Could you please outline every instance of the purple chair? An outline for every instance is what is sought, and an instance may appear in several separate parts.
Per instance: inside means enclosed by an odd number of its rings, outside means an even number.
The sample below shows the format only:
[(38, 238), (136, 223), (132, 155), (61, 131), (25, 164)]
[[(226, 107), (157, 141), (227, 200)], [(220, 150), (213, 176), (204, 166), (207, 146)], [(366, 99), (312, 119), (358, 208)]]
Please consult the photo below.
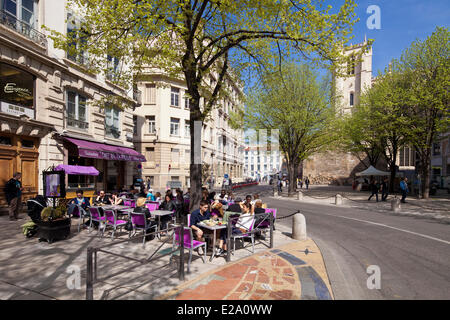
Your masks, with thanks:
[[(131, 212), (130, 215), (131, 220), (134, 232), (136, 230), (143, 230), (143, 248), (145, 248), (145, 238), (146, 231), (148, 228), (147, 220), (144, 213)], [(129, 238), (131, 238), (131, 230), (129, 233)], [(156, 229), (156, 225), (151, 228), (155, 228), (155, 232), (157, 231)]]
[(72, 216), (79, 217), (78, 230), (79, 233), (80, 231), (81, 221), (83, 221), (83, 225), (85, 221), (85, 217), (89, 217), (89, 214), (80, 206), (82, 205), (75, 205), (75, 206), (72, 212)]
[(149, 202), (151, 203), (146, 203), (145, 205), (149, 210), (150, 212), (156, 210), (157, 210), (157, 209), (159, 206), (160, 205), (156, 202)]
[(113, 227), (112, 238), (113, 241), (114, 239), (114, 234), (116, 230), (118, 227), (121, 228), (126, 225), (127, 222), (124, 220), (118, 220), (114, 211), (112, 210), (105, 210), (104, 213), (105, 220), (106, 224), (104, 229), (102, 231), (102, 237), (107, 226), (109, 226)]
[(92, 206), (94, 207), (89, 207), (89, 209), (91, 216), (89, 229), (89, 233), (91, 232), (92, 222), (94, 221), (99, 223), (99, 229), (97, 230), (100, 230), (100, 225), (105, 222), (105, 218), (103, 215), (103, 210), (99, 208), (101, 207)]
[(137, 207), (136, 206), (136, 201), (133, 199), (124, 199), (124, 206), (129, 206), (133, 208)]
[(248, 230), (247, 232), (240, 234), (231, 234), (231, 238), (233, 239), (233, 249), (232, 253), (234, 256), (235, 248), (235, 239), (241, 239), (242, 243), (244, 238), (251, 238), (252, 246), (252, 253), (254, 253), (254, 233), (252, 232), (254, 227), (255, 222), (255, 218), (254, 215), (245, 214), (240, 216), (236, 223), (236, 227)]
[[(189, 249), (189, 257), (187, 271), (189, 274), (190, 270), (190, 265), (192, 258), (192, 251), (201, 247), (204, 246), (204, 252), (203, 263), (206, 263), (206, 256), (207, 246), (206, 242), (203, 242), (195, 240), (194, 241), (192, 229), (189, 227), (184, 227), (183, 233), (183, 237), (184, 247)], [(180, 234), (181, 232), (181, 225), (180, 227), (176, 227), (174, 231), (173, 243), (172, 253), (173, 251), (175, 246), (181, 246)], [(172, 259), (173, 252), (171, 257)]]
[[(266, 219), (260, 223), (257, 227), (258, 228), (269, 228), (270, 226), (270, 221), (267, 219)], [(274, 220), (275, 222), (277, 210), (276, 208), (267, 208), (266, 210), (265, 208), (265, 213), (272, 213), (273, 215)]]

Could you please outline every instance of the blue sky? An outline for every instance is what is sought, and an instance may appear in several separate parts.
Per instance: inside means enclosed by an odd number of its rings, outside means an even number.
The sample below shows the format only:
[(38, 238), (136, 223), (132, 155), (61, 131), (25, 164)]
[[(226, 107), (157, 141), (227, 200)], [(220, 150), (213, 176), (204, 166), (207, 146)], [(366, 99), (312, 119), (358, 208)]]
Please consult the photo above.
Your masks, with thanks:
[[(386, 67), (393, 58), (399, 58), (403, 50), (410, 46), (413, 41), (417, 39), (423, 40), (433, 32), (437, 26), (450, 27), (450, 0), (356, 0), (357, 5), (356, 12), (360, 20), (354, 27), (354, 37), (352, 44), (363, 42), (366, 33), (368, 39), (374, 39), (373, 52), (373, 75), (375, 76)], [(380, 7), (381, 13), (381, 29), (368, 30), (366, 23), (371, 14), (366, 14), (367, 8), (371, 5), (376, 5)], [(327, 2), (336, 8), (344, 2), (335, 0)]]

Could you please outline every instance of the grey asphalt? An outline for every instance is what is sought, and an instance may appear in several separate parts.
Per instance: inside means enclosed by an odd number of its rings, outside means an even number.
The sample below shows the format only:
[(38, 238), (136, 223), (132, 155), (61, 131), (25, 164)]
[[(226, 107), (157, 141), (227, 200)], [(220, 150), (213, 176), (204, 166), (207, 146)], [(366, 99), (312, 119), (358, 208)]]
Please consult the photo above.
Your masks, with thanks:
[[(333, 290), (336, 299), (450, 299), (450, 225), (431, 220), (404, 216), (396, 216), (389, 213), (370, 210), (370, 204), (366, 210), (344, 207), (306, 203), (295, 200), (278, 199), (271, 197), (271, 186), (257, 186), (236, 192), (241, 195), (259, 192), (264, 201), (271, 207), (277, 208), (277, 219), (299, 210), (306, 217), (307, 233), (317, 243), (321, 250)], [(372, 272), (368, 273), (367, 268), (373, 265), (378, 266), (381, 274), (381, 289), (368, 289), (367, 281)], [(292, 218), (278, 219), (277, 223), (291, 227)]]

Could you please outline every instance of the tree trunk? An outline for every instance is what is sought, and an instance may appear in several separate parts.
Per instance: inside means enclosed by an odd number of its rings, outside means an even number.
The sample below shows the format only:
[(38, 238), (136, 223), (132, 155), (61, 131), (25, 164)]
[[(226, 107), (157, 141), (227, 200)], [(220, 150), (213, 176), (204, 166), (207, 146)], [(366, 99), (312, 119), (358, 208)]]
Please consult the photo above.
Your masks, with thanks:
[[(421, 169), (422, 183), (422, 197), (423, 199), (427, 199), (429, 198), (430, 184), (430, 179), (429, 179), (431, 168), (430, 157), (428, 156), (425, 156), (421, 157)], [(426, 153), (429, 154), (431, 153)]]
[(190, 183), (189, 212), (193, 212), (192, 211), (199, 208), (200, 201), (202, 196), (202, 192), (201, 171), (201, 164), (190, 163)]
[(298, 169), (298, 164), (293, 161), (290, 161), (288, 164), (289, 184), (288, 190), (288, 194), (291, 195), (296, 191), (296, 181)]

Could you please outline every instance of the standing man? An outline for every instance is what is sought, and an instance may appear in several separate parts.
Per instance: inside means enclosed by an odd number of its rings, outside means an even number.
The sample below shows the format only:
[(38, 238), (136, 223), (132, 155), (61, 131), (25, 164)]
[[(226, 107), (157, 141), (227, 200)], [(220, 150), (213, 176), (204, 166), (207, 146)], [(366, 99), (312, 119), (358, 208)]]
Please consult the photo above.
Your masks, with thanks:
[(6, 183), (5, 188), (6, 198), (9, 206), (9, 217), (11, 221), (19, 220), (19, 213), (22, 208), (22, 201), (21, 197), (23, 189), (22, 185), (20, 181), (21, 177), (21, 172), (17, 172), (13, 174), (13, 178)]
[(368, 200), (369, 202), (373, 196), (376, 195), (376, 202), (378, 202), (378, 187), (374, 179), (372, 179), (370, 185), (370, 189), (372, 193)]
[(281, 194), (282, 190), (282, 182), (279, 178), (277, 182), (278, 184), (278, 190)]
[(310, 182), (309, 177), (308, 179), (308, 175), (305, 179), (306, 190), (307, 189), (308, 190)]
[(383, 180), (381, 187), (382, 189), (382, 201), (387, 201), (388, 193), (389, 193), (388, 186), (388, 179), (386, 176)]
[(406, 203), (406, 201), (405, 201), (408, 191), (408, 187), (407, 182), (408, 180), (405, 176), (400, 183), (400, 188), (402, 192), (402, 197), (401, 201), (402, 203)]
[(147, 178), (147, 182), (146, 187), (147, 185), (147, 190), (150, 190), (151, 188), (151, 183), (150, 178)]

